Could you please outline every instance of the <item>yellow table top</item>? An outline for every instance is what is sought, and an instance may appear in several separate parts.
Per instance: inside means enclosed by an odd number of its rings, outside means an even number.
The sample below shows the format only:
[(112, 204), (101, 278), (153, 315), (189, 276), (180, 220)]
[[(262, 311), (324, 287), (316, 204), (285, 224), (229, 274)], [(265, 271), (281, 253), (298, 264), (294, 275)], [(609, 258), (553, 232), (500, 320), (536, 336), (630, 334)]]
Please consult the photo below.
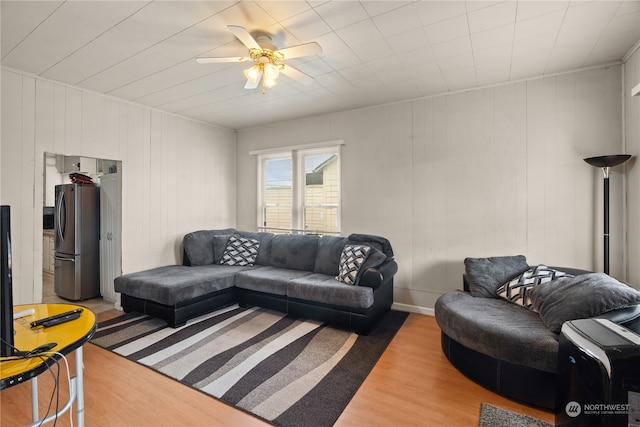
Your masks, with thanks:
[[(97, 325), (95, 314), (89, 308), (71, 304), (30, 304), (14, 306), (14, 313), (33, 308), (35, 313), (13, 321), (14, 333), (14, 346), (21, 351), (30, 351), (42, 345), (49, 343), (58, 343), (50, 351), (65, 354), (70, 353), (81, 346), (91, 338), (96, 331)], [(6, 388), (33, 377), (48, 369), (46, 361), (58, 360), (61, 356), (49, 355), (45, 355), (41, 357), (18, 358), (14, 357), (0, 358), (0, 389)], [(36, 320), (79, 308), (84, 309), (79, 318), (57, 325), (45, 328), (41, 327), (31, 328), (30, 323)]]

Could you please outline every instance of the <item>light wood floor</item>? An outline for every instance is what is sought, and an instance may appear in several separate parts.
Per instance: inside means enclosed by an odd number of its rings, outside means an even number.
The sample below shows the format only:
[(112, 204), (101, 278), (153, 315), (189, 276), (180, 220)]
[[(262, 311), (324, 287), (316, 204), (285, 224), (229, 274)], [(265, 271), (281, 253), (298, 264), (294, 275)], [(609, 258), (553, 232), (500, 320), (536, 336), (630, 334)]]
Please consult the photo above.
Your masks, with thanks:
[(106, 300), (101, 297), (94, 298), (81, 301), (69, 301), (60, 297), (55, 293), (54, 286), (54, 274), (52, 273), (43, 271), (42, 275), (43, 283), (43, 290), (42, 303), (69, 303), (81, 305), (90, 309), (95, 313), (98, 313), (114, 309), (114, 303)]
[[(452, 367), (442, 353), (440, 346), (440, 332), (434, 317), (412, 313), (336, 423), (335, 427), (354, 426), (477, 426), (481, 401), (553, 423), (553, 414), (511, 401), (487, 390), (469, 380)], [(89, 343), (84, 346), (85, 382), (85, 421), (87, 426), (155, 426), (231, 426), (235, 427), (267, 426), (262, 421), (131, 361)], [(1, 391), (0, 426), (26, 425), (30, 420), (30, 386), (26, 383)], [(44, 374), (40, 377), (40, 401), (41, 413), (45, 412), (53, 384), (50, 375)], [(122, 314), (115, 309), (98, 315), (101, 320)], [(69, 417), (67, 413), (57, 422), (57, 426), (70, 426)], [(66, 383), (61, 394), (61, 403), (66, 400)]]

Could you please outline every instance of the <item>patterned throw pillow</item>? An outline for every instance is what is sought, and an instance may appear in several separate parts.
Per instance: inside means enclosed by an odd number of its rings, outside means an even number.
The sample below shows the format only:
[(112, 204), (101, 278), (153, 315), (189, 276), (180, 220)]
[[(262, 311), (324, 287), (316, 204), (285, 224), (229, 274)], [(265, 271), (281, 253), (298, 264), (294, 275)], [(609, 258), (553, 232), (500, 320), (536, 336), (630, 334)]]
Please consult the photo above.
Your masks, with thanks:
[(561, 277), (573, 277), (572, 275), (558, 270), (553, 269), (544, 265), (539, 265), (528, 270), (499, 287), (496, 292), (501, 298), (534, 311), (536, 311), (532, 304), (530, 292), (536, 286), (542, 283), (546, 283)]
[(346, 244), (342, 252), (339, 263), (339, 267), (338, 276), (335, 276), (337, 280), (350, 285), (356, 285), (360, 268), (367, 258), (371, 249), (369, 246), (363, 245), (356, 245)]
[(240, 266), (253, 266), (257, 257), (260, 244), (258, 240), (240, 237), (233, 235), (230, 236), (226, 247), (221, 259), (218, 263), (223, 265)]

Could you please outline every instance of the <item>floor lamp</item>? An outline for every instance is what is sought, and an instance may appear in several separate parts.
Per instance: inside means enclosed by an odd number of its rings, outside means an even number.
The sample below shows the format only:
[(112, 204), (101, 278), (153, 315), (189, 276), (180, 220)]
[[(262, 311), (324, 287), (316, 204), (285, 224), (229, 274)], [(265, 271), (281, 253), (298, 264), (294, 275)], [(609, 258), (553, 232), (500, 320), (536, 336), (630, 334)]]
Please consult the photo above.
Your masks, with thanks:
[(602, 169), (604, 177), (604, 226), (604, 273), (609, 275), (609, 171), (610, 167), (614, 167), (623, 163), (629, 159), (632, 155), (607, 155), (603, 156), (585, 158), (584, 161), (591, 165)]

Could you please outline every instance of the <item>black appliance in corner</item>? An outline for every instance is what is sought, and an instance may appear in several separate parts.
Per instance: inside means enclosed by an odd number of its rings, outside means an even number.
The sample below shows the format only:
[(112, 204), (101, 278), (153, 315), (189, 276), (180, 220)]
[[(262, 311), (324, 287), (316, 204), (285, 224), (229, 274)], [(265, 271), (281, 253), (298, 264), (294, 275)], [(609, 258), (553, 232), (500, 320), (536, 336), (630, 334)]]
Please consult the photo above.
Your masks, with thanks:
[(53, 230), (54, 228), (54, 215), (55, 207), (53, 206), (44, 206), (43, 209), (43, 230)]
[(556, 426), (585, 427), (640, 427), (640, 335), (622, 326), (608, 320), (591, 318), (564, 322), (559, 340)]

